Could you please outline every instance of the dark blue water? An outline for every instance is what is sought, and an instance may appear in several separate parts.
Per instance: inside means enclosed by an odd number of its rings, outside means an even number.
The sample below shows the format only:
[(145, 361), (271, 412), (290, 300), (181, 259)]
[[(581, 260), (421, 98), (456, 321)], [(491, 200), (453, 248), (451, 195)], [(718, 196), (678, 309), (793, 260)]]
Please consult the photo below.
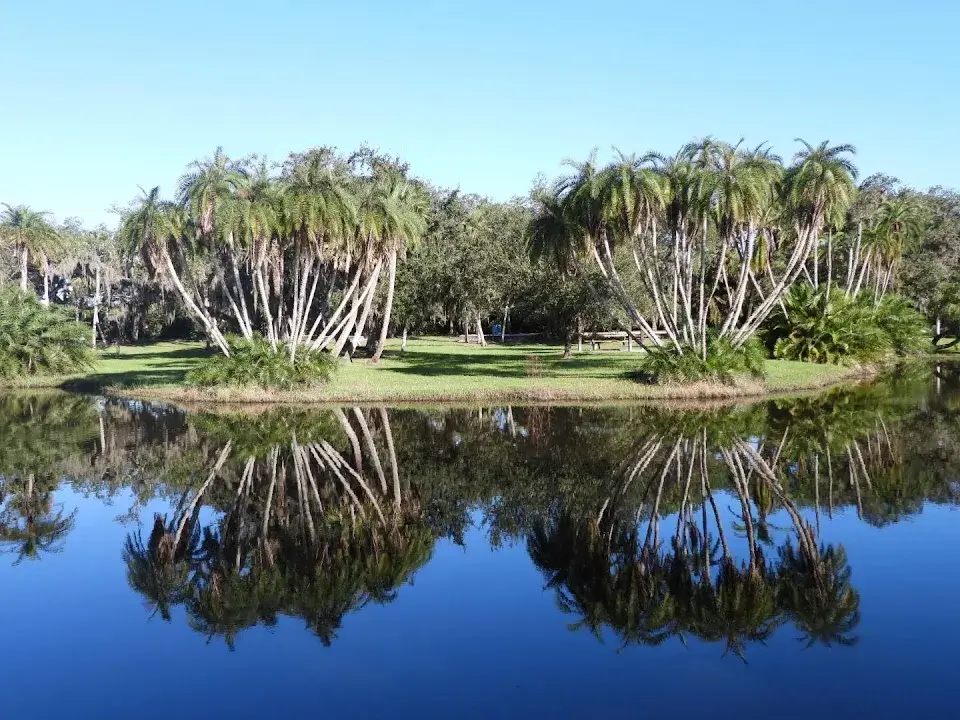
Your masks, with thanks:
[(959, 640), (960, 538), (960, 394), (952, 368), (942, 366), (939, 378), (920, 368), (863, 388), (742, 408), (682, 411), (648, 408), (489, 408), (466, 410), (322, 410), (219, 416), (66, 396), (12, 396), (0, 400), (0, 632), (4, 717), (264, 717), (290, 713), (336, 717), (593, 717), (697, 714), (706, 717), (896, 717), (953, 710), (954, 667), (949, 653)]

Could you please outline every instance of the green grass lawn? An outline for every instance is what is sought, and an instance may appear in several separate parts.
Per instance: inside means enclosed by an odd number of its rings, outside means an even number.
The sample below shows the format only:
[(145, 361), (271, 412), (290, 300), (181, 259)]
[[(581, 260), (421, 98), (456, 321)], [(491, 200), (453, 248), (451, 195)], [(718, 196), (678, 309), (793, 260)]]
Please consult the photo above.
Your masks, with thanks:
[(83, 392), (110, 392), (128, 396), (178, 401), (297, 402), (380, 402), (501, 400), (520, 401), (594, 401), (654, 398), (716, 398), (787, 392), (823, 386), (853, 375), (850, 369), (785, 361), (768, 361), (766, 383), (745, 382), (737, 387), (702, 385), (676, 387), (643, 385), (632, 378), (641, 354), (611, 350), (579, 353), (564, 361), (560, 346), (538, 344), (471, 346), (450, 338), (410, 339), (406, 352), (400, 352), (398, 340), (390, 342), (381, 362), (375, 366), (363, 358), (342, 366), (333, 381), (323, 388), (284, 393), (254, 389), (225, 389), (209, 391), (185, 387), (185, 376), (208, 352), (202, 344), (174, 342), (105, 350), (96, 365), (84, 376), (53, 379), (31, 378), (19, 386), (57, 386)]

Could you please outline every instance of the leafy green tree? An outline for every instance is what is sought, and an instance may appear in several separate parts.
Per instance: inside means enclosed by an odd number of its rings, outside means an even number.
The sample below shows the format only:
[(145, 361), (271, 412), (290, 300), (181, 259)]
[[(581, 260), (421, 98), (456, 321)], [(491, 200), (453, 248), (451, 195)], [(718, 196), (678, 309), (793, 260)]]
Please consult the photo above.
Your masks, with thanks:
[(919, 241), (905, 248), (900, 275), (900, 284), (904, 295), (912, 299), (934, 327), (934, 345), (946, 340), (950, 344), (960, 339), (960, 288), (956, 279), (960, 276), (960, 196), (956, 192), (935, 188), (926, 193), (916, 196), (916, 201), (921, 205), (925, 216), (924, 229)]

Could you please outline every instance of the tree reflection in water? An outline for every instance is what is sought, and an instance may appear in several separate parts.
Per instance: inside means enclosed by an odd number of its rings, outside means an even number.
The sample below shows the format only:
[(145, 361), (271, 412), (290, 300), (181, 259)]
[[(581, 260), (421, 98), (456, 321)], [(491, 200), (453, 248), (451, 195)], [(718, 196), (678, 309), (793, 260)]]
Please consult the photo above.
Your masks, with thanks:
[(83, 421), (94, 416), (88, 401), (82, 398), (65, 398), (57, 394), (15, 396), (5, 398), (0, 411), (0, 540), (0, 553), (16, 555), (15, 564), (25, 559), (40, 559), (44, 554), (62, 552), (67, 536), (75, 525), (76, 510), (66, 511), (62, 504), (55, 502), (54, 494), (60, 483), (57, 469), (69, 453), (62, 444), (48, 442), (47, 433), (53, 432), (73, 441), (83, 436)]
[[(857, 641), (853, 633), (859, 621), (859, 595), (850, 583), (851, 576), (843, 548), (818, 544), (816, 534), (782, 484), (784, 441), (771, 447), (734, 436), (723, 426), (704, 426), (691, 432), (654, 431), (640, 442), (634, 461), (625, 467), (615, 493), (605, 499), (597, 513), (574, 516), (564, 510), (528, 534), (529, 555), (556, 593), (560, 609), (581, 618), (570, 627), (586, 627), (599, 638), (607, 626), (627, 644), (657, 645), (672, 637), (724, 643), (726, 650), (744, 659), (747, 644), (766, 641), (780, 625), (791, 621), (813, 643), (849, 645)], [(792, 522), (792, 533), (776, 549), (776, 560), (769, 560), (763, 546), (771, 542), (766, 525), (772, 506), (755, 504), (752, 498), (770, 493)], [(718, 501), (731, 499), (737, 504), (734, 528), (723, 518)], [(731, 548), (731, 530), (746, 539), (745, 557), (737, 558)], [(623, 505), (629, 486), (641, 485), (640, 502)], [(724, 474), (727, 491), (716, 492), (717, 474)], [(664, 525), (675, 516), (668, 531)]]
[[(149, 541), (144, 542), (139, 533), (129, 535), (125, 551), (129, 583), (168, 620), (172, 605), (184, 605), (191, 627), (211, 638), (221, 636), (232, 649), (241, 630), (260, 624), (272, 627), (280, 616), (300, 617), (326, 646), (334, 639), (345, 615), (370, 603), (388, 603), (396, 597), (397, 589), (428, 561), (435, 541), (413, 497), (403, 495), (387, 412), (373, 413), (356, 409), (348, 415), (341, 410), (328, 414), (274, 412), (255, 418), (205, 419), (212, 438), (226, 440), (200, 486), (182, 497), (170, 520), (157, 515)], [(349, 440), (347, 458), (330, 443), (332, 417)], [(219, 511), (215, 521), (202, 527), (198, 515), (204, 501)]]
[(282, 617), (299, 619), (327, 645), (335, 639), (347, 614), (371, 604), (390, 602), (428, 561), (438, 540), (463, 544), (467, 528), (479, 525), (491, 546), (522, 542), (575, 629), (618, 636), (622, 645), (701, 641), (719, 644), (729, 655), (747, 658), (749, 647), (784, 631), (812, 644), (843, 646), (856, 642), (861, 602), (844, 547), (821, 541), (821, 525), (847, 507), (865, 522), (883, 527), (936, 503), (956, 504), (960, 490), (960, 408), (957, 375), (943, 366), (937, 375), (897, 375), (874, 384), (799, 400), (767, 402), (745, 407), (680, 412), (653, 408), (487, 408), (471, 410), (283, 409), (248, 415), (185, 414), (153, 406), (96, 401), (74, 396), (0, 398), (0, 548), (21, 559), (63, 549), (77, 515), (54, 496), (68, 489), (100, 499), (131, 502), (120, 521), (141, 520), (146, 502), (162, 501), (167, 509), (127, 535), (123, 551), (129, 584), (163, 620), (185, 617), (192, 629), (233, 646), (246, 628), (275, 625)]

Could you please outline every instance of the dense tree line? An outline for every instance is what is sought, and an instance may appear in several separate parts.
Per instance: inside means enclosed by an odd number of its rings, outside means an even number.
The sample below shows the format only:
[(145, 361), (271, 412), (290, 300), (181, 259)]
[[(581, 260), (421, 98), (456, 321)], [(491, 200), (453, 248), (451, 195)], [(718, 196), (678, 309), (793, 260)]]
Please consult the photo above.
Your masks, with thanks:
[(322, 351), (350, 356), (369, 335), (368, 352), (377, 360), (390, 333), (461, 333), (484, 344), (492, 330), (541, 333), (571, 345), (574, 335), (593, 329), (625, 329), (645, 346), (705, 356), (719, 341), (742, 347), (777, 315), (790, 321), (790, 293), (803, 286), (818, 297), (823, 316), (852, 304), (879, 314), (897, 312), (892, 294), (925, 316), (938, 342), (955, 343), (960, 331), (960, 202), (956, 193), (939, 187), (922, 193), (881, 174), (858, 183), (852, 146), (806, 145), (786, 164), (765, 145), (754, 148), (703, 138), (672, 154), (621, 155), (603, 167), (592, 156), (553, 182), (538, 181), (528, 197), (502, 202), (434, 187), (412, 175), (404, 162), (366, 148), (347, 154), (317, 147), (273, 164), (258, 156), (232, 160), (219, 149), (209, 158), (191, 163), (169, 200), (155, 186), (118, 211), (118, 228), (85, 229), (75, 218), (56, 225), (49, 214), (20, 205), (4, 205), (0, 225), (4, 249), (0, 276), (49, 305), (69, 307), (76, 321), (89, 324), (91, 345), (197, 332), (229, 357), (238, 338), (289, 358)]

